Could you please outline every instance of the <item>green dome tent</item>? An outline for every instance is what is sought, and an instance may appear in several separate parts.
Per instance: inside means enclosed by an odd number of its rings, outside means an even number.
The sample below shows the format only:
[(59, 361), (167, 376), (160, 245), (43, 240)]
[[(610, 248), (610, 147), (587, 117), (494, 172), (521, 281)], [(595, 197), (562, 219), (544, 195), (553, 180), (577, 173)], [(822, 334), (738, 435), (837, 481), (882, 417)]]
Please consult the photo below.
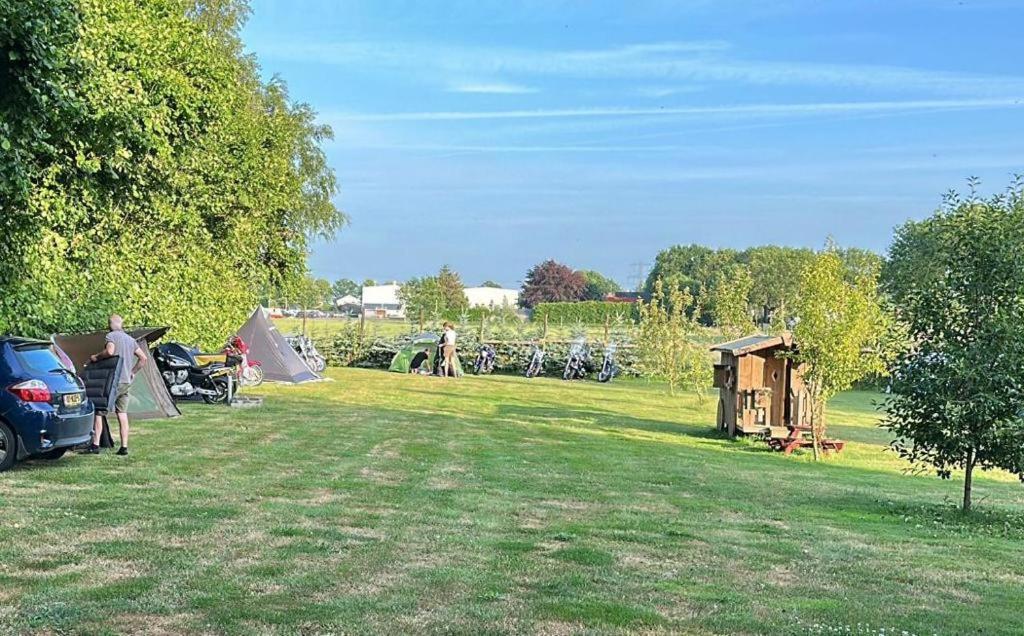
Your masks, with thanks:
[[(407, 343), (400, 348), (393, 358), (388, 371), (403, 373), (409, 373), (413, 357), (418, 353), (426, 350), (428, 355), (426, 363), (431, 370), (434, 370), (437, 352), (437, 345), (441, 337), (431, 332), (425, 332), (415, 336)], [(454, 359), (456, 376), (461, 376), (463, 372), (457, 355)]]

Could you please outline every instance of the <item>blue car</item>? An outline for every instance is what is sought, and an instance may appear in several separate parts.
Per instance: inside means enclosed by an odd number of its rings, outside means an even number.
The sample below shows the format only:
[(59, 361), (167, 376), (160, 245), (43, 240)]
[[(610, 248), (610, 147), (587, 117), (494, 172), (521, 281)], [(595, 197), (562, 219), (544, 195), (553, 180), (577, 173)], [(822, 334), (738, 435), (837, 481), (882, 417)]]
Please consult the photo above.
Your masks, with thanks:
[(27, 458), (58, 459), (70, 448), (90, 440), (94, 414), (94, 407), (87, 398), (83, 382), (62, 363), (53, 345), (49, 342), (0, 335), (0, 472), (9, 469), (16, 461)]

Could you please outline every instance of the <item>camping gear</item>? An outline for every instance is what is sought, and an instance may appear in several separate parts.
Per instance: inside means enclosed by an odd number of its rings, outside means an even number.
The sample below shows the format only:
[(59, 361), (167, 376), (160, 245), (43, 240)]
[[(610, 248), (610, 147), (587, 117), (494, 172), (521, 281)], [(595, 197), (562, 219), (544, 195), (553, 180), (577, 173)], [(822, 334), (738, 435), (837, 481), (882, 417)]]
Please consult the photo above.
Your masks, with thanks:
[(425, 364), (427, 369), (433, 369), (437, 355), (436, 348), (438, 339), (437, 335), (429, 332), (425, 332), (412, 337), (409, 342), (402, 346), (394, 356), (389, 366), (389, 371), (401, 373), (409, 373), (411, 369), (411, 363), (416, 354), (427, 350), (427, 357)]
[(487, 344), (483, 344), (479, 346), (478, 355), (474, 364), (474, 371), (476, 375), (487, 374), (492, 372), (494, 368), (496, 357), (496, 351), (493, 345)]
[[(169, 393), (152, 357), (151, 355), (135, 376), (129, 394), (128, 414), (134, 419), (154, 419), (175, 417), (181, 415)], [(103, 350), (106, 343), (106, 330), (88, 333), (52, 336), (51, 341), (68, 359), (75, 369), (84, 370), (89, 361), (90, 356)], [(157, 342), (169, 329), (165, 327), (136, 329), (128, 332), (138, 343), (141, 348), (148, 351), (151, 343)]]
[(582, 340), (576, 340), (570, 347), (565, 367), (562, 376), (563, 380), (569, 380), (584, 379), (587, 372), (586, 368), (590, 358), (589, 350), (586, 345)]
[(534, 344), (532, 349), (531, 358), (527, 366), (524, 377), (531, 378), (539, 376), (543, 371), (544, 360), (546, 353), (539, 345)]
[[(416, 354), (426, 350), (428, 356), (425, 364), (427, 369), (435, 369), (441, 358), (438, 345), (441, 336), (431, 332), (424, 332), (411, 337), (406, 344), (402, 345), (393, 358), (389, 367), (389, 371), (401, 373), (409, 373), (412, 361)], [(456, 355), (453, 359), (455, 366), (456, 376), (461, 376), (463, 372), (459, 359)]]
[(618, 374), (618, 368), (614, 358), (617, 347), (612, 343), (605, 348), (601, 369), (598, 374), (597, 378), (599, 382), (606, 383), (612, 380), (614, 376)]
[(280, 333), (270, 319), (266, 310), (261, 307), (257, 307), (243, 326), (237, 331), (237, 335), (247, 343), (249, 348), (249, 356), (259, 359), (264, 378), (269, 381), (296, 383), (319, 380), (320, 376), (308, 367)]
[(209, 404), (222, 403), (230, 400), (232, 389), (231, 377), (234, 373), (235, 366), (219, 362), (203, 365), (197, 360), (195, 351), (179, 343), (173, 342), (160, 345), (153, 350), (153, 357), (170, 394), (175, 398), (200, 396)]
[(102, 448), (113, 448), (113, 441), (109, 426), (109, 421), (106, 414), (111, 408), (110, 400), (114, 393), (120, 356), (111, 356), (87, 364), (80, 375), (85, 385), (86, 394), (90, 402), (94, 405), (96, 412), (102, 419), (102, 427), (98, 446)]

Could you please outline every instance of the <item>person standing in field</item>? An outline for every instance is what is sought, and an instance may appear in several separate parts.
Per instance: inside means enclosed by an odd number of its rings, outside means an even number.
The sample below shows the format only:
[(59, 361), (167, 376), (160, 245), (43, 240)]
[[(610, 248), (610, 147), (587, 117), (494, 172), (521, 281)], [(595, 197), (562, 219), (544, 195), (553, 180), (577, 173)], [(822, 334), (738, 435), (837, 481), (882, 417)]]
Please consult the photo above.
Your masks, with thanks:
[(444, 373), (446, 377), (450, 376), (454, 377), (456, 374), (454, 359), (456, 354), (456, 341), (457, 335), (451, 322), (445, 322), (443, 326), (444, 329), (442, 339), (443, 344), (442, 348)]
[[(116, 454), (124, 456), (128, 454), (129, 422), (127, 410), (131, 384), (135, 375), (142, 367), (148, 359), (147, 354), (134, 338), (123, 330), (123, 320), (121, 316), (114, 314), (109, 319), (110, 332), (105, 337), (106, 344), (102, 351), (89, 357), (92, 362), (115, 356), (120, 357), (115, 374), (116, 382), (111, 401), (118, 420), (121, 445)], [(99, 443), (103, 425), (103, 419), (108, 413), (97, 412), (94, 424), (93, 439), (89, 449), (89, 453), (99, 453)]]

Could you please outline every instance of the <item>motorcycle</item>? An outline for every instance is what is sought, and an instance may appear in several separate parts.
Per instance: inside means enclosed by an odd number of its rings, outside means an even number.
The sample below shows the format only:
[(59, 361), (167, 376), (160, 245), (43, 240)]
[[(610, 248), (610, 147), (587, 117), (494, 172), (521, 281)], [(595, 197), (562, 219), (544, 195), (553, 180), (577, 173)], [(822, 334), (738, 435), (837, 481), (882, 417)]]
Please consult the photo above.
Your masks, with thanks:
[(286, 336), (286, 339), (290, 345), (311, 370), (317, 373), (323, 372), (326, 368), (326, 361), (317, 350), (313, 342), (309, 337), (302, 335), (296, 335), (294, 336)]
[(216, 362), (201, 366), (196, 359), (196, 351), (181, 344), (172, 342), (160, 345), (152, 351), (157, 368), (160, 372), (170, 394), (175, 398), (191, 397), (198, 395), (209, 404), (223, 403), (227, 401), (231, 390), (231, 376), (235, 371), (235, 366), (226, 363)]
[(264, 373), (260, 361), (248, 358), (249, 347), (238, 335), (230, 337), (223, 351), (228, 362), (236, 361), (237, 363), (234, 379), (241, 386), (259, 386), (264, 380)]
[(589, 351), (585, 343), (581, 342), (576, 342), (571, 345), (565, 367), (563, 371), (563, 380), (569, 380), (584, 379), (587, 372), (586, 368), (590, 358)]
[(534, 343), (530, 360), (525, 372), (525, 377), (530, 378), (539, 376), (543, 371), (543, 365), (546, 352), (539, 346)]
[(474, 364), (474, 371), (476, 375), (487, 374), (492, 372), (495, 366), (496, 354), (496, 350), (492, 345), (486, 344), (482, 344), (479, 348), (478, 355)]
[(601, 368), (598, 374), (597, 378), (599, 382), (606, 383), (612, 380), (615, 375), (617, 375), (619, 369), (615, 360), (615, 354), (617, 347), (613, 342), (605, 350)]

